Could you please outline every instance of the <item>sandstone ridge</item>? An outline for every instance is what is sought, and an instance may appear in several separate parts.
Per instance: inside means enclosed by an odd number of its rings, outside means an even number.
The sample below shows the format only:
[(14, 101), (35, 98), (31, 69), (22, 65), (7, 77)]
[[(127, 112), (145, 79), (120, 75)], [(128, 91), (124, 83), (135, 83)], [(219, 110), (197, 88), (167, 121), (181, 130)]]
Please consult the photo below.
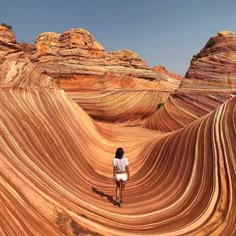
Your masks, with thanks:
[[(234, 35), (228, 31), (215, 35), (217, 43), (205, 47), (193, 60), (189, 70), (189, 76), (183, 79), (179, 88), (174, 90), (181, 81), (162, 67), (150, 69), (138, 55), (128, 50), (124, 50), (108, 53), (86, 30), (72, 29), (62, 34), (44, 33), (38, 37), (35, 46), (16, 42), (14, 34), (5, 28), (0, 26), (0, 196), (0, 235), (14, 236), (19, 235), (61, 236), (66, 235), (121, 236), (148, 236), (219, 235), (226, 236), (235, 235), (236, 203), (236, 129), (235, 125), (236, 109), (236, 98), (232, 94), (234, 90), (234, 79), (229, 83), (223, 79), (230, 72), (234, 75)], [(112, 160), (118, 146), (123, 147), (129, 160), (130, 178), (126, 185), (126, 191), (123, 208), (118, 208), (115, 198), (115, 187), (112, 181)], [(217, 63), (210, 61), (211, 54), (216, 55)], [(224, 71), (225, 65), (229, 65), (228, 69)], [(217, 81), (213, 83), (214, 75)]]
[(209, 40), (201, 51), (197, 54), (193, 56), (190, 66), (180, 86), (181, 89), (196, 90), (219, 90), (224, 89), (235, 90), (236, 88), (236, 36), (234, 32), (228, 31), (221, 31), (209, 39)]
[(221, 31), (209, 39), (205, 46), (203, 48), (198, 54), (194, 55), (191, 61), (190, 66), (185, 76), (181, 81), (179, 88), (172, 93), (163, 106), (144, 122), (144, 127), (167, 132), (181, 129), (195, 120), (211, 112), (236, 93), (236, 35), (230, 31)]
[[(151, 80), (159, 80), (157, 81), (164, 84), (170, 81), (174, 82), (175, 78), (171, 78), (171, 74), (155, 72), (148, 66), (146, 62), (135, 53), (127, 49), (110, 52), (106, 52), (101, 44), (87, 31), (83, 29), (78, 28), (76, 29), (71, 29), (61, 34), (54, 33), (50, 32), (44, 33), (38, 36), (35, 43), (35, 51), (32, 56), (32, 59), (42, 71), (45, 71), (54, 77), (58, 77), (58, 74), (61, 74), (63, 78), (71, 78), (71, 74), (82, 75), (97, 75), (95, 76), (107, 75), (115, 77), (121, 76), (134, 77)], [(178, 82), (177, 80), (176, 84), (171, 86), (176, 86)]]

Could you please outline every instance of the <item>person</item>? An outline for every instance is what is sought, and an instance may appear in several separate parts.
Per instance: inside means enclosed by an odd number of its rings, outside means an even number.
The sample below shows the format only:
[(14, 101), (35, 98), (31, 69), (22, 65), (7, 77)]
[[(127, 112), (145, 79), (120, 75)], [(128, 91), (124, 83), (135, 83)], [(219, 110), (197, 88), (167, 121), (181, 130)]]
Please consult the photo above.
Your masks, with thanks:
[(119, 147), (116, 151), (115, 156), (113, 159), (113, 181), (115, 185), (116, 183), (116, 201), (120, 208), (121, 207), (123, 206), (123, 197), (124, 199), (126, 181), (130, 180), (129, 179), (129, 166), (128, 168), (129, 163), (127, 158), (125, 157), (124, 156), (124, 152), (123, 148)]

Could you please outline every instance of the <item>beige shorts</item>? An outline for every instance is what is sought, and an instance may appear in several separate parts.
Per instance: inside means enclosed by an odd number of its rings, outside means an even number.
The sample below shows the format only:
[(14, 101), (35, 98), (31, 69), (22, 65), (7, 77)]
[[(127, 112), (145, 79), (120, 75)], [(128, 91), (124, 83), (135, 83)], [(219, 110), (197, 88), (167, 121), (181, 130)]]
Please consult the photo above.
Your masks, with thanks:
[(125, 173), (121, 173), (123, 174), (117, 174), (115, 175), (116, 181), (122, 181), (120, 180), (124, 181), (127, 181), (127, 174)]

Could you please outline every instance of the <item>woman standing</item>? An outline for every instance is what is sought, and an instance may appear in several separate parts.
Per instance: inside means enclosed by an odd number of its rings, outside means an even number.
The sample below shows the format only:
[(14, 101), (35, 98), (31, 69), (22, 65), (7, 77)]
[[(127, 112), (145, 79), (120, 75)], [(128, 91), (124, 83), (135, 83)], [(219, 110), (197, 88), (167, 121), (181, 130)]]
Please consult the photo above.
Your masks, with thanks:
[(124, 158), (124, 150), (120, 147), (121, 148), (117, 148), (115, 156), (115, 158), (113, 158), (113, 181), (116, 185), (116, 201), (120, 208), (121, 207), (123, 206), (123, 200), (125, 191), (125, 187), (126, 181), (130, 180), (129, 179), (129, 175), (128, 160), (125, 156)]

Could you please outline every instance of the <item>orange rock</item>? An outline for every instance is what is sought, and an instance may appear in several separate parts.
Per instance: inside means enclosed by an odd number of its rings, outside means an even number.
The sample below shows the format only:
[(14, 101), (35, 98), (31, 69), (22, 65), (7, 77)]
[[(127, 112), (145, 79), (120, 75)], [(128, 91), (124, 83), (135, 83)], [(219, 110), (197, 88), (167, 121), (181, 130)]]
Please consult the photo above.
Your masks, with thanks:
[[(164, 83), (169, 81), (171, 74), (165, 73), (156, 73), (150, 69), (144, 60), (140, 58), (137, 54), (127, 49), (110, 52), (106, 52), (102, 46), (94, 38), (88, 31), (79, 28), (77, 29), (71, 29), (61, 34), (51, 33), (43, 33), (36, 39), (35, 48), (36, 49), (32, 57), (33, 60), (40, 70), (45, 71), (52, 76), (58, 78), (58, 74), (62, 74), (64, 78), (70, 78), (71, 74), (94, 75), (105, 75), (110, 74), (118, 76), (129, 76), (152, 80), (157, 80)], [(179, 86), (177, 84), (173, 87)], [(169, 89), (174, 89), (170, 87)]]
[[(177, 88), (180, 82), (178, 76), (164, 71), (154, 71), (148, 66), (146, 62), (135, 53), (126, 49), (107, 53), (88, 31), (81, 29), (71, 29), (61, 34), (50, 33), (43, 33), (36, 39), (35, 50), (32, 56), (33, 64), (41, 71), (54, 78), (58, 86), (67, 92), (71, 98), (83, 107), (85, 111), (96, 119), (103, 119), (112, 121), (139, 120), (152, 114), (155, 110), (158, 103), (165, 101), (170, 93)], [(126, 89), (121, 93), (126, 93), (123, 98), (127, 101), (127, 106), (132, 106), (131, 101), (128, 94), (133, 92), (142, 98), (144, 94), (148, 93), (149, 99), (146, 100), (146, 106), (144, 106), (144, 101), (140, 102), (136, 108), (128, 111), (124, 108), (122, 112), (122, 118), (117, 116), (112, 110), (116, 105), (110, 102), (113, 96), (108, 96), (114, 89)], [(95, 99), (90, 99), (89, 103), (83, 98), (84, 94), (84, 90), (86, 90), (86, 95)], [(100, 101), (100, 98), (104, 92), (106, 90), (106, 96), (107, 100)], [(97, 90), (97, 98), (94, 94), (94, 90)]]
[[(75, 235), (82, 232), (86, 235), (125, 235), (130, 236), (135, 234), (146, 235), (218, 235), (231, 234), (235, 229), (235, 222), (227, 219), (235, 218), (235, 179), (236, 135), (235, 128), (231, 125), (235, 122), (236, 110), (236, 98), (231, 99), (215, 111), (210, 113), (178, 131), (167, 134), (163, 134), (139, 127), (126, 126), (94, 122), (79, 106), (69, 99), (62, 90), (33, 88), (0, 88), (0, 104), (1, 108), (0, 117), (1, 124), (0, 155), (0, 171), (1, 177), (0, 186), (1, 208), (0, 215), (1, 235)], [(112, 182), (112, 172), (111, 161), (117, 146), (123, 147), (129, 160), (131, 177), (126, 186), (126, 192), (123, 209), (112, 204), (116, 188)]]
[(224, 89), (232, 90), (236, 89), (236, 50), (236, 36), (233, 32), (227, 31), (222, 31), (217, 34), (211, 38), (209, 40), (203, 49), (198, 54), (193, 56), (190, 67), (187, 72), (185, 78), (181, 84), (180, 89), (209, 90), (226, 90)]
[[(143, 126), (147, 128), (154, 129), (165, 132), (177, 130), (184, 127), (192, 122), (196, 119), (201, 117), (214, 110), (224, 102), (231, 97), (229, 96), (236, 91), (236, 36), (233, 32), (227, 31), (223, 31), (218, 33), (210, 39), (201, 51), (196, 55), (194, 55), (189, 68), (179, 87), (170, 97), (163, 106), (144, 122)], [(162, 68), (156, 68), (159, 70), (165, 70)]]
[(3, 43), (16, 43), (16, 38), (13, 32), (6, 27), (1, 25), (0, 23), (0, 42)]
[(157, 72), (162, 73), (168, 75), (173, 78), (178, 79), (176, 80), (181, 80), (183, 77), (177, 74), (171, 73), (164, 67), (162, 66), (156, 66), (151, 69), (155, 72)]
[[(0, 234), (12, 236), (19, 235), (122, 235), (126, 236), (137, 235), (235, 235), (236, 159), (236, 129), (235, 125), (236, 109), (235, 88), (221, 78), (225, 76), (224, 59), (227, 50), (233, 55), (232, 32), (221, 32), (216, 36), (217, 40), (221, 37), (222, 43), (212, 46), (214, 56), (209, 54), (206, 47), (202, 52), (203, 57), (200, 64), (194, 59), (190, 67), (194, 74), (192, 82), (198, 84), (190, 84), (191, 77), (184, 78), (180, 87), (175, 91), (177, 79), (163, 68), (157, 68), (152, 71), (138, 55), (128, 50), (123, 50), (111, 53), (106, 52), (97, 44), (93, 45), (93, 50), (88, 49), (84, 42), (95, 42), (85, 30), (70, 30), (62, 37), (52, 33), (39, 36), (32, 56), (33, 47), (19, 44), (7, 36), (9, 41), (0, 41)], [(115, 187), (112, 181), (112, 159), (117, 146), (122, 146), (129, 160), (131, 178), (127, 183), (123, 209), (114, 205)], [(209, 74), (210, 81), (206, 81), (208, 72), (204, 67), (212, 69), (219, 80), (213, 82), (213, 72)], [(233, 56), (228, 61), (233, 75), (234, 67)], [(195, 66), (204, 71), (204, 76), (199, 76)], [(0, 35), (4, 38), (5, 28), (0, 28)], [(216, 51), (225, 49), (222, 56)], [(218, 63), (213, 64), (210, 58), (214, 58)], [(101, 121), (95, 121), (91, 116)]]

